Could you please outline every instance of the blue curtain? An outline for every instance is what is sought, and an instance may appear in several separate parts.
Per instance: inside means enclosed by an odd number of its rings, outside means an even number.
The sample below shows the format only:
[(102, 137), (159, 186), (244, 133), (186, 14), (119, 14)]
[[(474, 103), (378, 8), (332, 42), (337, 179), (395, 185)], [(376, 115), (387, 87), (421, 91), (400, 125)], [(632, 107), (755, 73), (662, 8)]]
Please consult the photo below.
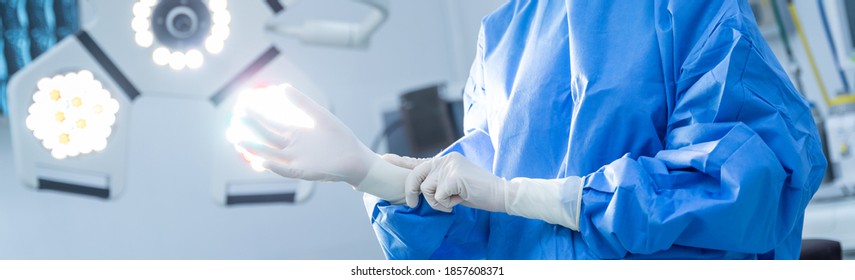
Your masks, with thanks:
[(6, 88), (9, 77), (29, 63), (32, 59), (45, 52), (63, 38), (77, 32), (79, 25), (77, 0), (0, 0), (0, 33), (3, 33), (0, 37), (0, 114), (7, 113)]

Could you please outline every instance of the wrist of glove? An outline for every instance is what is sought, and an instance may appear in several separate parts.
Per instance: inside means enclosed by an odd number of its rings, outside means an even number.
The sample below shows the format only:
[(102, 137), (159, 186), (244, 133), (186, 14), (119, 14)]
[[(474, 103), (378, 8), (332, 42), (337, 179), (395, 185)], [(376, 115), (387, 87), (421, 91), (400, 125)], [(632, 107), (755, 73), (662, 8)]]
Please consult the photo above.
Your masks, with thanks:
[(508, 180), (500, 178), (473, 164), (456, 152), (441, 157), (428, 160), (415, 167), (406, 179), (404, 190), (408, 206), (417, 207), (419, 194), (423, 195), (430, 206), (439, 211), (450, 212), (454, 206), (461, 204), (468, 207), (494, 212), (501, 212), (533, 219), (537, 219), (569, 228), (573, 230), (578, 230), (581, 201), (581, 178), (573, 176), (560, 179), (541, 179), (519, 178)]
[(506, 213), (527, 218), (543, 220), (549, 223), (560, 225), (578, 231), (579, 227), (579, 218), (581, 207), (582, 181), (580, 177), (572, 176), (567, 178), (557, 179), (544, 179), (516, 178), (509, 181), (505, 190), (505, 205)]
[(354, 186), (355, 190), (370, 194), (394, 204), (401, 204), (405, 203), (404, 187), (403, 187), (410, 170), (392, 164), (376, 157), (363, 180)]

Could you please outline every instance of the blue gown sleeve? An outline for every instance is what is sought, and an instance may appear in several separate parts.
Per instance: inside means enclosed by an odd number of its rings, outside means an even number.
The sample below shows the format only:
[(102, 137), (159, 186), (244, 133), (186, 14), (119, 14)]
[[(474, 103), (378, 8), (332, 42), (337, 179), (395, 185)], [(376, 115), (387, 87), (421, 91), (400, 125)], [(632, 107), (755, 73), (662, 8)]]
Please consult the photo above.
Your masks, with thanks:
[(793, 87), (762, 41), (743, 32), (739, 22), (725, 20), (687, 57), (677, 80), (667, 132), (664, 138), (665, 149), (650, 157), (628, 154), (584, 177), (580, 229), (584, 242), (601, 258), (622, 258), (630, 254), (649, 254), (679, 246), (755, 254), (774, 254), (775, 250), (797, 255), (780, 255), (775, 258), (798, 258), (798, 248), (779, 248), (793, 242), (783, 242), (801, 236), (801, 225), (805, 207), (821, 181), (826, 165), (816, 127), (809, 108)]
[[(387, 259), (485, 259), (488, 233), (489, 213), (481, 210), (460, 206), (455, 207), (451, 214), (434, 210), (422, 198), (417, 208), (410, 208), (405, 205), (395, 205), (366, 194), (364, 200), (372, 225)], [(483, 27), (479, 35), (476, 58), (470, 71), (470, 76), (464, 90), (465, 135), (441, 153), (458, 152), (471, 161), (488, 170), (492, 170), (494, 150), (487, 129), (483, 106), (484, 91), (483, 82)]]

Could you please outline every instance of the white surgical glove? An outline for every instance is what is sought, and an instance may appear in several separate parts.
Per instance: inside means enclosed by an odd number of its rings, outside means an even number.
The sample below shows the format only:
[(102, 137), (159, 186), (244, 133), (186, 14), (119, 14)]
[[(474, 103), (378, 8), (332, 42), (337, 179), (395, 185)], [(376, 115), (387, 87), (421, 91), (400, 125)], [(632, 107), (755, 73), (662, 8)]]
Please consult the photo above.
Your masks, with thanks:
[[(350, 129), (327, 110), (291, 86), (281, 86), (266, 94), (283, 97), (290, 104), (274, 110), (269, 109), (271, 104), (247, 105), (245, 115), (240, 121), (255, 136), (253, 141), (245, 141), (238, 143), (238, 147), (245, 150), (257, 159), (261, 158), (263, 167), (282, 176), (297, 179), (317, 181), (340, 181), (349, 183), (357, 190), (374, 195), (395, 204), (404, 203), (403, 184), (410, 170), (393, 165), (383, 160), (360, 142)], [(309, 121), (294, 121), (287, 118), (300, 118), (301, 114), (307, 116)], [(288, 110), (299, 110), (305, 114), (288, 113)], [(283, 113), (276, 114), (277, 110)]]
[(508, 180), (498, 177), (470, 162), (458, 153), (451, 153), (444, 156), (431, 159), (417, 166), (407, 178), (405, 187), (406, 201), (409, 207), (417, 207), (419, 192), (423, 195), (430, 206), (439, 211), (450, 212), (453, 207), (459, 204), (492, 212), (501, 212), (533, 219), (537, 219), (569, 228), (578, 231), (581, 200), (581, 178), (575, 176), (559, 179), (541, 179), (519, 178)]
[(429, 158), (416, 158), (401, 156), (394, 154), (385, 154), (380, 157), (384, 160), (396, 166), (412, 170), (417, 166), (431, 159)]
[[(426, 162), (430, 160), (430, 158), (419, 158), (403, 157), (398, 155), (392, 154), (384, 154), (381, 158), (386, 161), (396, 166), (410, 170), (414, 169), (421, 164)], [(412, 208), (415, 208), (418, 204), (418, 198), (420, 194), (420, 189), (416, 188), (408, 189), (404, 189), (404, 193), (407, 204)]]

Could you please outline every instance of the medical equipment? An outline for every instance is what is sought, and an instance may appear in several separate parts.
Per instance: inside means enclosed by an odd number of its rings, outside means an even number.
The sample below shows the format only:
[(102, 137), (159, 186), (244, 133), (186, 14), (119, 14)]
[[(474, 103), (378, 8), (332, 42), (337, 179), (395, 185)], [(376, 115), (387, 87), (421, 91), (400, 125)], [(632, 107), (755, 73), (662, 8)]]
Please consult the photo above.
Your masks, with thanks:
[[(80, 32), (62, 41), (12, 78), (8, 88), (11, 126), (16, 172), (21, 181), (31, 188), (56, 190), (103, 198), (116, 198), (126, 185), (129, 164), (128, 147), (134, 145), (135, 137), (129, 134), (129, 128), (139, 121), (131, 118), (136, 100), (149, 97), (189, 99), (210, 104), (214, 109), (210, 137), (214, 141), (211, 165), (197, 167), (211, 170), (210, 182), (215, 200), (224, 205), (264, 202), (299, 202), (309, 197), (313, 184), (305, 181), (284, 179), (274, 174), (256, 172), (232, 149), (225, 136), (236, 93), (266, 84), (290, 83), (305, 90), (324, 107), (328, 102), (319, 91), (270, 41), (272, 21), (296, 1), (255, 0), (251, 1), (204, 0), (144, 0), (132, 1), (89, 0), (80, 3), (98, 16), (82, 24)], [(331, 38), (346, 36), (349, 43), (352, 34), (315, 29), (314, 33)], [(346, 46), (364, 45), (371, 32), (360, 39)], [(373, 17), (372, 31), (383, 22)]]
[[(265, 27), (274, 34), (296, 38), (305, 43), (331, 46), (364, 48), (368, 46), (370, 38), (388, 17), (389, 0), (355, 0), (371, 8), (370, 12), (361, 22), (355, 23), (316, 20), (304, 22), (301, 26), (273, 24), (269, 24)], [(291, 0), (290, 2), (295, 3), (301, 0)]]
[(787, 43), (791, 47), (793, 60), (797, 67), (795, 80), (801, 85), (801, 91), (813, 104), (823, 125), (821, 129), (825, 134), (825, 148), (829, 162), (829, 175), (809, 206), (806, 211), (804, 233), (804, 238), (826, 238), (840, 241), (845, 252), (855, 252), (855, 224), (847, 221), (855, 220), (855, 155), (851, 150), (855, 144), (855, 59), (855, 2), (843, 0), (796, 0), (787, 6), (781, 1), (775, 1), (788, 10), (782, 17), (784, 26), (792, 25), (794, 29)]

